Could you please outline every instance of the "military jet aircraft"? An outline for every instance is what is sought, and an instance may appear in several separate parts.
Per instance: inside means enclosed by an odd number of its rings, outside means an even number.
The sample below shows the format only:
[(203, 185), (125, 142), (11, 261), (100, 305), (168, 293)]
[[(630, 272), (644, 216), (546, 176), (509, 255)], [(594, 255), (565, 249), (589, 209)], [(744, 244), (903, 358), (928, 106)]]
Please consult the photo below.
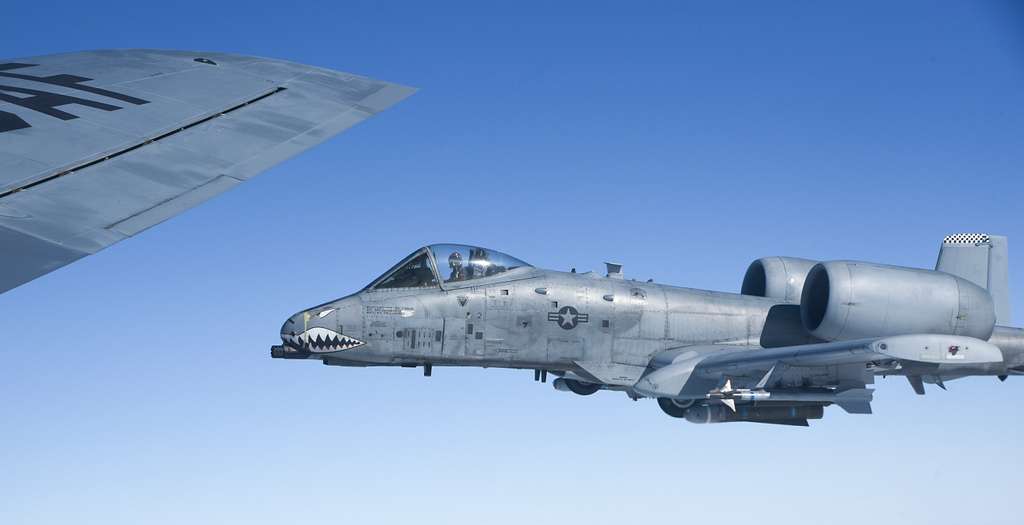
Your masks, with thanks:
[(624, 392), (633, 399), (654, 398), (667, 415), (696, 423), (749, 422), (807, 426), (808, 420), (822, 418), (824, 406), (835, 405), (849, 413), (870, 414), (874, 376), (904, 375), (917, 394), (924, 394), (924, 383), (939, 385), (960, 377), (1024, 375), (1024, 330), (1005, 326), (1009, 321), (1006, 237), (962, 233), (944, 238), (935, 270), (850, 261), (821, 262), (789, 257), (769, 257), (755, 260), (745, 273), (740, 294), (692, 289), (624, 279), (621, 265), (608, 263), (607, 275), (544, 270), (492, 249), (443, 243), (418, 249), (359, 292), (294, 314), (281, 328), (282, 344), (271, 347), (272, 358), (315, 359), (326, 365), (422, 367), (428, 377), (434, 366), (467, 366), (533, 369), (535, 380), (543, 381), (553, 373), (555, 389), (586, 396), (604, 390)]
[(354, 75), (278, 60), (210, 52), (143, 50), (101, 50), (0, 61), (0, 265), (1, 293), (138, 233), (238, 185), (270, 167), (312, 147), (387, 108), (413, 93), (411, 88)]

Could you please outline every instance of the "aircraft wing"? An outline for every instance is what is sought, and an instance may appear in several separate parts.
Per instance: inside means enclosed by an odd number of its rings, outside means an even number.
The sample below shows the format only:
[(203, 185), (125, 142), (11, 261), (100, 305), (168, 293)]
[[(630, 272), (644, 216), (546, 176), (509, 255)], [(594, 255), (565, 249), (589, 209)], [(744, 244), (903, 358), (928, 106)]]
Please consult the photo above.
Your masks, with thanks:
[(284, 61), (220, 53), (146, 50), (111, 50), (81, 52), (0, 61), (0, 271), (0, 293), (136, 234), (229, 189), (280, 162), (318, 144), (411, 95), (413, 88), (343, 73)]
[(941, 377), (943, 365), (955, 365), (958, 370), (973, 366), (982, 369), (1004, 366), (1002, 351), (993, 344), (971, 337), (919, 334), (811, 344), (765, 349), (740, 346), (714, 345), (685, 347), (661, 352), (652, 361), (648, 372), (633, 388), (641, 393), (653, 397), (692, 399), (702, 398), (728, 381), (732, 387), (760, 390), (783, 389), (831, 388), (837, 391), (860, 389), (872, 383), (875, 368), (889, 369), (895, 374), (927, 374)]

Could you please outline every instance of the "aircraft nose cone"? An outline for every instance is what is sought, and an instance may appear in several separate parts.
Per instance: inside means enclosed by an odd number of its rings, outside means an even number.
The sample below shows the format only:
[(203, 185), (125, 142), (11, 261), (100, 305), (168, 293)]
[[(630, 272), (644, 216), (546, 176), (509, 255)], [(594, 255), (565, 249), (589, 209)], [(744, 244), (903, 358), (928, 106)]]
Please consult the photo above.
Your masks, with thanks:
[[(280, 335), (285, 347), (307, 355), (314, 354), (323, 354), (351, 350), (363, 346), (365, 342), (345, 333), (341, 322), (350, 318), (339, 314), (339, 305), (335, 305), (301, 312), (288, 319), (282, 326)], [(352, 308), (345, 308), (346, 313)]]
[(271, 358), (296, 359), (303, 359), (307, 358), (312, 354), (301, 344), (300, 335), (303, 324), (303, 315), (302, 313), (291, 316), (282, 326), (280, 332), (281, 339), (283, 343), (282, 345), (275, 345), (271, 347)]
[(299, 347), (297, 338), (303, 330), (302, 313), (293, 316), (286, 320), (282, 326), (280, 332), (281, 339), (286, 345), (298, 348)]

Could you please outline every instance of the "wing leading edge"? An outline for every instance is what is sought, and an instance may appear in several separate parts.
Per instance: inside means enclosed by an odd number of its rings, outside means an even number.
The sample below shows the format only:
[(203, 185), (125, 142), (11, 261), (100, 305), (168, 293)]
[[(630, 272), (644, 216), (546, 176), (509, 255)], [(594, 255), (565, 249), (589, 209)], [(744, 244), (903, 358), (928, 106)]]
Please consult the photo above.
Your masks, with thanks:
[(877, 372), (912, 377), (930, 376), (941, 377), (944, 372), (972, 369), (986, 371), (1004, 366), (1003, 355), (997, 346), (982, 340), (961, 336), (918, 334), (793, 346), (768, 349), (719, 345), (686, 347), (663, 352), (652, 360), (649, 371), (633, 388), (641, 394), (652, 397), (682, 400), (715, 400), (735, 410), (735, 401), (753, 401), (834, 403), (852, 413), (870, 413), (871, 390), (865, 388)]
[(6, 291), (149, 228), (210, 198), (390, 107), (415, 92), (413, 88), (339, 72), (283, 61), (221, 53), (114, 49), (0, 61), (0, 244), (5, 250), (0, 262), (0, 292)]

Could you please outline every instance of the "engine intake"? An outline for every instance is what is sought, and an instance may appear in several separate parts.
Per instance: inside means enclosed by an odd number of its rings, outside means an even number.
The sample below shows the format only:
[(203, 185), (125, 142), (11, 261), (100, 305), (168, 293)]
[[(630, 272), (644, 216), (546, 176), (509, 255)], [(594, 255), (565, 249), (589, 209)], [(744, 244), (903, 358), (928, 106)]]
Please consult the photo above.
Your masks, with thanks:
[(794, 303), (799, 302), (807, 273), (818, 261), (789, 257), (776, 257), (762, 258), (754, 261), (747, 269), (741, 287), (741, 294), (763, 297), (775, 298)]
[(935, 271), (852, 261), (833, 261), (816, 264), (808, 274), (800, 297), (801, 319), (805, 329), (816, 337), (830, 341), (909, 334), (961, 335), (986, 340), (991, 336), (995, 323), (993, 302), (988, 291), (966, 280), (944, 273)]

